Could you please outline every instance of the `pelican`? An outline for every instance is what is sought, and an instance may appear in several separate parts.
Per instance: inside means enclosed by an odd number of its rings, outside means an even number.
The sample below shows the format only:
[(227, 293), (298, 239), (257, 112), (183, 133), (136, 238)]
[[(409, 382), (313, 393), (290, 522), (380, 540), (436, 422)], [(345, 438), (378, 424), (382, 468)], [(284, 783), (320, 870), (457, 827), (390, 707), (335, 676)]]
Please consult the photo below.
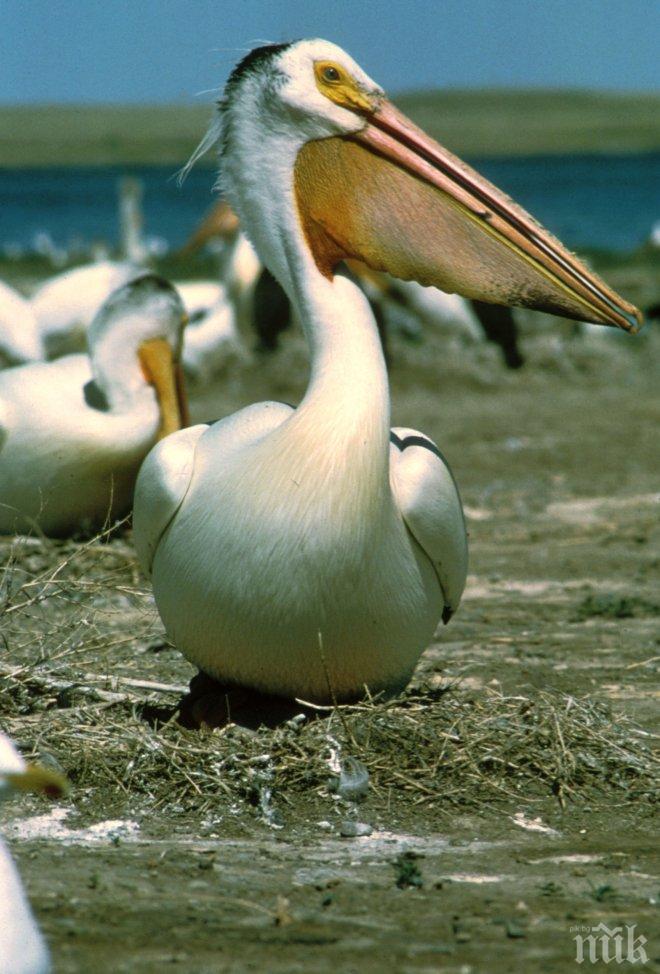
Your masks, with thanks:
[(12, 287), (0, 280), (0, 365), (15, 365), (33, 361), (39, 361), (46, 357), (37, 319), (30, 302)]
[(213, 205), (211, 209), (189, 237), (178, 252), (179, 258), (185, 258), (190, 256), (213, 240), (218, 239), (224, 241), (236, 239), (239, 229), (239, 223), (238, 218), (226, 201), (222, 200)]
[(468, 301), (456, 294), (445, 293), (436, 288), (426, 288), (414, 281), (392, 281), (389, 290), (405, 303), (406, 307), (417, 315), (425, 327), (438, 330), (444, 333), (454, 332), (469, 341), (475, 342), (482, 341), (483, 333), (478, 320)]
[(197, 381), (206, 382), (232, 357), (241, 353), (241, 345), (237, 330), (235, 308), (223, 284), (210, 281), (175, 282), (176, 289), (183, 301), (188, 320), (184, 336), (182, 360), (186, 374)]
[(198, 381), (208, 382), (230, 358), (241, 355), (242, 348), (237, 329), (235, 307), (222, 286), (217, 284), (220, 294), (216, 301), (203, 309), (199, 308), (191, 313), (188, 301), (184, 300), (189, 319), (185, 332), (182, 360), (186, 374)]
[(226, 253), (222, 261), (221, 272), (230, 296), (235, 304), (237, 321), (242, 335), (249, 333), (252, 321), (254, 294), (255, 287), (262, 269), (262, 265), (251, 243), (244, 233), (239, 231), (233, 240), (228, 243)]
[(85, 349), (87, 331), (96, 313), (105, 299), (117, 288), (145, 272), (138, 266), (130, 263), (102, 260), (62, 272), (46, 280), (31, 297), (31, 307), (38, 321), (41, 336), (47, 358), (53, 358)]
[(436, 288), (425, 288), (413, 281), (390, 281), (389, 295), (399, 301), (416, 314), (424, 325), (446, 332), (449, 328), (468, 341), (477, 342), (485, 340), (495, 343), (499, 347), (506, 366), (513, 369), (519, 368), (525, 363), (518, 345), (518, 329), (511, 308), (474, 300), (468, 301), (456, 294), (447, 294)]
[(222, 240), (222, 249), (220, 253), (220, 276), (235, 307), (235, 313), (239, 331), (244, 336), (248, 334), (252, 320), (254, 292), (262, 270), (262, 265), (250, 242), (240, 228), (238, 218), (226, 201), (222, 200), (213, 207), (186, 242), (179, 252), (179, 257), (188, 257), (214, 239)]
[[(45, 974), (50, 968), (48, 952), (29, 905), (18, 873), (7, 849), (0, 838), (0, 971), (9, 974)], [(0, 801), (18, 792), (35, 791), (55, 797), (66, 792), (66, 781), (58, 774), (47, 769), (26, 764), (8, 737), (0, 731)]]
[(130, 508), (135, 480), (140, 464), (158, 438), (179, 428), (186, 418), (182, 386), (177, 374), (185, 313), (179, 297), (171, 284), (151, 274), (135, 280), (115, 291), (102, 306), (89, 329), (89, 355), (69, 355), (55, 361), (21, 366), (0, 373), (0, 533), (11, 533), (36, 527), (49, 536), (64, 536), (94, 527)]
[(254, 49), (230, 74), (218, 118), (199, 150), (218, 137), (223, 191), (262, 260), (284, 287), (305, 331), (311, 354), (311, 373), (305, 396), (297, 408), (274, 401), (252, 405), (212, 425), (199, 424), (164, 439), (148, 456), (138, 477), (134, 514), (135, 540), (142, 566), (151, 575), (157, 606), (170, 637), (189, 659), (215, 681), (218, 695), (234, 687), (320, 703), (354, 700), (366, 691), (392, 694), (405, 686), (441, 618), (446, 623), (459, 606), (467, 569), (466, 533), (457, 486), (436, 444), (415, 429), (391, 428), (388, 380), (376, 326), (365, 295), (338, 267), (345, 258), (357, 258), (376, 270), (496, 303), (526, 305), (637, 331), (640, 312), (617, 296), (512, 201), (409, 121), (343, 49), (323, 40), (307, 40)]
[(224, 286), (217, 282), (204, 280), (173, 282), (184, 304), (188, 315), (191, 320), (206, 314), (211, 307), (221, 300), (226, 300), (226, 292)]

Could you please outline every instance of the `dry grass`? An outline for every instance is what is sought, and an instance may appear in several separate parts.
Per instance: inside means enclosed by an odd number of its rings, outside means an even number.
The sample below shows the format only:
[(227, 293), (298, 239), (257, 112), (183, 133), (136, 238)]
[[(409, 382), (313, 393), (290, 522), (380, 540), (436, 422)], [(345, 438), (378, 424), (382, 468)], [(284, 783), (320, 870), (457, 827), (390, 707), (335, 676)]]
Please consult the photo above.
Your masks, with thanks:
[[(556, 796), (563, 808), (566, 802), (610, 805), (653, 800), (657, 767), (645, 736), (631, 721), (586, 698), (549, 693), (509, 696), (494, 691), (466, 692), (460, 689), (416, 690), (385, 704), (372, 702), (299, 725), (293, 720), (274, 730), (262, 729), (254, 734), (234, 725), (207, 734), (185, 730), (172, 721), (160, 726), (148, 722), (156, 710), (155, 703), (83, 699), (45, 691), (27, 675), (4, 678), (5, 710), (2, 723), (31, 751), (52, 753), (61, 761), (81, 796), (95, 789), (106, 807), (130, 809), (143, 800), (153, 810), (207, 813), (217, 807), (218, 799), (262, 807), (264, 788), (272, 791), (276, 803), (321, 805), (329, 792), (331, 756), (337, 752), (358, 756), (368, 769), (377, 805), (403, 801), (432, 805), (439, 811), (503, 803), (508, 806)], [(38, 708), (30, 717), (21, 712), (38, 697)]]
[(428, 807), (439, 813), (496, 804), (515, 808), (554, 796), (560, 804), (619, 805), (652, 801), (657, 766), (649, 745), (651, 738), (628, 718), (587, 697), (535, 690), (510, 696), (488, 687), (477, 690), (444, 681), (412, 689), (397, 699), (331, 709), (315, 719), (294, 719), (273, 730), (250, 731), (236, 726), (205, 733), (184, 730), (176, 721), (175, 704), (191, 673), (185, 661), (165, 645), (151, 597), (143, 587), (126, 534), (81, 543), (18, 539), (5, 542), (7, 565), (3, 576), (0, 615), (8, 661), (0, 668), (0, 722), (28, 753), (54, 755), (74, 783), (73, 800), (80, 812), (150, 813), (208, 815), (221, 804), (237, 815), (271, 815), (271, 801), (284, 812), (296, 805), (298, 817), (317, 816), (328, 804), (332, 757), (357, 757), (370, 771), (372, 813), (395, 807)]

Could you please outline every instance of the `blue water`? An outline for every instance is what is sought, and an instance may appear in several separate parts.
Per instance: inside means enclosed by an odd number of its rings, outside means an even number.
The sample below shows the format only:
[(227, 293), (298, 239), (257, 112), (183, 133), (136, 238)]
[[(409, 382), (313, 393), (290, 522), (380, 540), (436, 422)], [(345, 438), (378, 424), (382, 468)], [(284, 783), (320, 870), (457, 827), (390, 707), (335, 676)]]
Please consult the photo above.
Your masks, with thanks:
[[(214, 174), (209, 170), (194, 170), (180, 189), (170, 168), (157, 167), (143, 168), (81, 168), (0, 170), (0, 250), (13, 243), (29, 250), (33, 247), (35, 235), (46, 230), (58, 245), (67, 246), (74, 240), (87, 244), (103, 239), (114, 246), (118, 241), (117, 182), (124, 175), (138, 176), (144, 183), (145, 232), (147, 236), (163, 238), (172, 248), (180, 245), (213, 201)], [(647, 239), (653, 224), (660, 219), (660, 153), (619, 156), (555, 156), (505, 159), (479, 158), (470, 160), (475, 167), (520, 203), (571, 248), (599, 248), (623, 252), (633, 250)]]

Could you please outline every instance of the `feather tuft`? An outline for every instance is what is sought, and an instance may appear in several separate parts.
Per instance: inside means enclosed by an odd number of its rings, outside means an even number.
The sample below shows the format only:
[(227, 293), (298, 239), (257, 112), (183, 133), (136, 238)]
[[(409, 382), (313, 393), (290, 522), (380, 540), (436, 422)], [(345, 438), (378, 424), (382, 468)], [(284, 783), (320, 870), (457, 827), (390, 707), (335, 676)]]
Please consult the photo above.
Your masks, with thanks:
[(189, 173), (198, 160), (202, 157), (221, 140), (222, 132), (222, 119), (221, 112), (217, 111), (212, 118), (206, 132), (186, 163), (177, 173), (177, 183), (180, 187), (183, 184)]

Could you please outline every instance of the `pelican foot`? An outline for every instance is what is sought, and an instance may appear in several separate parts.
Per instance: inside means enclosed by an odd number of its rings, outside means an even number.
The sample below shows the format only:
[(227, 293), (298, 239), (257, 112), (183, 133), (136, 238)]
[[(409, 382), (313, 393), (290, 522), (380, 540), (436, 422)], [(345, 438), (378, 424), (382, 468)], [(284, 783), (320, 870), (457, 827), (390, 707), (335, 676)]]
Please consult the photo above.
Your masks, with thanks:
[(224, 684), (200, 671), (190, 681), (188, 694), (183, 697), (179, 706), (179, 722), (187, 728), (194, 729), (223, 727), (235, 720), (235, 711), (240, 710), (246, 692), (242, 689)]
[(256, 729), (262, 726), (275, 727), (303, 712), (308, 718), (319, 716), (315, 712), (292, 700), (274, 696), (249, 688), (225, 684), (200, 671), (190, 682), (189, 691), (182, 699), (179, 706), (179, 724), (191, 729), (220, 728), (232, 723), (250, 729)]

